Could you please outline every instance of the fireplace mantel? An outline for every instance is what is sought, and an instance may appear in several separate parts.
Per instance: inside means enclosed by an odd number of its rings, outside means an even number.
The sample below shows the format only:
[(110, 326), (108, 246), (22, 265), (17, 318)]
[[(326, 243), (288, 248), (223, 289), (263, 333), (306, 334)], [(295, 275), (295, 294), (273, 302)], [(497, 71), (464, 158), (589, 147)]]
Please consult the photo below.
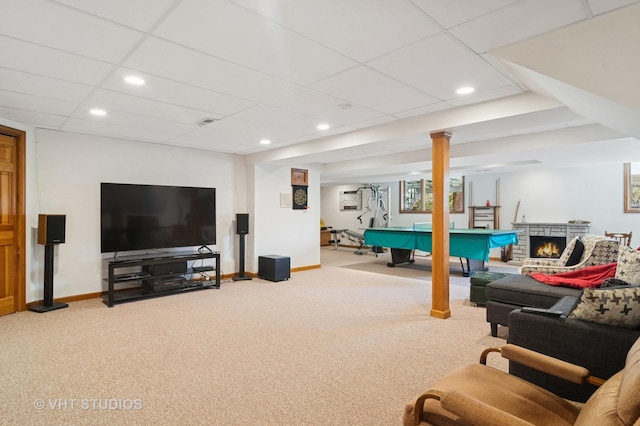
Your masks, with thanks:
[(512, 259), (509, 263), (520, 265), (524, 259), (529, 257), (529, 236), (542, 236), (565, 237), (567, 245), (572, 238), (589, 233), (590, 223), (586, 223), (512, 223), (513, 230), (519, 230), (523, 231), (518, 234), (518, 244), (513, 246), (512, 255)]

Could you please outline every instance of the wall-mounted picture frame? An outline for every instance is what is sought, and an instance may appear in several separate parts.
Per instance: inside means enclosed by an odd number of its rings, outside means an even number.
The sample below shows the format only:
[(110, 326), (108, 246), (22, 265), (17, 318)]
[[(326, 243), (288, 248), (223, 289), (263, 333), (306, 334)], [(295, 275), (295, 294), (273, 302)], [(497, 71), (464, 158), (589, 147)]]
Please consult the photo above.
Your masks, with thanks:
[(292, 168), (291, 171), (291, 185), (299, 185), (308, 186), (308, 170), (304, 169)]
[(624, 163), (623, 167), (624, 175), (624, 213), (640, 213), (640, 163), (635, 162), (633, 163)]
[[(433, 192), (432, 191), (432, 181), (425, 179), (410, 181), (400, 181), (400, 188), (399, 192), (400, 196), (399, 209), (399, 213), (432, 213)], [(450, 178), (449, 199), (449, 209), (450, 213), (464, 213), (465, 207), (464, 199), (465, 195), (465, 179), (463, 175), (461, 178)]]
[(340, 191), (340, 210), (362, 210), (362, 192), (359, 190), (352, 191)]

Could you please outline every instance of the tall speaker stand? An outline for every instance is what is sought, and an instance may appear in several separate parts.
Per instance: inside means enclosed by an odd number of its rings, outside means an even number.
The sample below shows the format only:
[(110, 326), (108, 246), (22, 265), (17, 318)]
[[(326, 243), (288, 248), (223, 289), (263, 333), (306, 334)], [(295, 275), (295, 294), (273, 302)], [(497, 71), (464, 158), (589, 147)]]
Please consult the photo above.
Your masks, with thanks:
[(239, 234), (239, 274), (232, 277), (233, 281), (251, 280), (253, 278), (250, 276), (246, 276), (245, 273), (245, 234)]
[(44, 304), (30, 307), (29, 310), (40, 313), (47, 312), (49, 311), (68, 307), (68, 304), (59, 302), (53, 302), (53, 284), (54, 262), (54, 249), (55, 245), (49, 244), (45, 246), (44, 282)]

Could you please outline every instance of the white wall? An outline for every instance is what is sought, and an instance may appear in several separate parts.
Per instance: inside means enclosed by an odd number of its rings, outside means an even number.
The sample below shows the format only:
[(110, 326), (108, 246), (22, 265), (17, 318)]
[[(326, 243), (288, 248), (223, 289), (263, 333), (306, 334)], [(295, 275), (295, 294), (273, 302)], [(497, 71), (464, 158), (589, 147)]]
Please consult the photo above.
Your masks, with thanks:
[[(36, 180), (39, 205), (38, 213), (66, 215), (66, 243), (56, 247), (54, 281), (54, 294), (55, 298), (105, 291), (106, 262), (112, 255), (100, 255), (100, 183), (104, 182), (216, 187), (217, 244), (210, 248), (221, 252), (221, 273), (232, 273), (236, 271), (234, 252), (235, 236), (234, 219), (238, 208), (246, 208), (246, 182), (243, 173), (237, 173), (238, 159), (233, 155), (79, 134), (38, 129), (37, 134), (35, 163), (37, 167)], [(36, 245), (27, 286), (27, 302), (42, 299), (44, 247)], [(30, 220), (31, 226), (36, 226), (37, 221)]]
[(253, 220), (255, 231), (253, 259), (254, 267), (257, 273), (257, 258), (262, 255), (275, 255), (290, 256), (291, 268), (316, 265), (320, 265), (320, 214), (321, 204), (320, 195), (319, 174), (316, 170), (308, 169), (308, 210), (294, 210), (290, 207), (281, 207), (280, 200), (280, 194), (287, 194), (290, 198), (292, 193), (291, 180), (291, 167), (286, 167), (263, 165), (256, 165), (254, 169), (255, 176), (253, 180), (255, 187), (253, 203), (254, 209)]
[[(640, 246), (640, 214), (623, 212), (623, 164), (604, 164), (595, 166), (523, 171), (518, 173), (498, 174), (489, 173), (465, 176), (465, 207), (469, 207), (469, 186), (472, 186), (473, 205), (484, 205), (488, 199), (492, 204), (496, 204), (496, 181), (499, 181), (499, 202), (501, 206), (500, 219), (502, 229), (511, 229), (518, 201), (520, 201), (517, 221), (521, 222), (524, 214), (527, 222), (565, 222), (576, 219), (591, 221), (590, 233), (602, 235), (605, 231), (614, 232), (634, 232), (632, 243), (634, 247)], [(322, 217), (326, 225), (337, 229), (342, 228), (354, 229), (361, 226), (355, 218), (364, 211), (339, 211), (339, 191), (355, 190), (359, 185), (350, 186), (331, 186), (322, 188)], [(409, 226), (414, 222), (431, 222), (431, 215), (427, 214), (399, 213), (398, 182), (380, 184), (391, 188), (391, 226)], [(468, 228), (468, 213), (462, 214), (450, 214), (450, 220), (455, 222), (457, 228)], [(493, 251), (491, 257), (500, 257), (499, 251)]]

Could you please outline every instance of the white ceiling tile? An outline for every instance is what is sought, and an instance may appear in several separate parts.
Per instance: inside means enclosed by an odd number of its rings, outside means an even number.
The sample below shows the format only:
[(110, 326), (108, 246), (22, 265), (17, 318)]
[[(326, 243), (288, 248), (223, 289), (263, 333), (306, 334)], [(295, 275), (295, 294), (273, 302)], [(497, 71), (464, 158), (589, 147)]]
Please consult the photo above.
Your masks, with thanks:
[[(208, 111), (217, 116), (229, 115), (250, 107), (254, 102), (210, 90), (152, 75), (124, 68), (120, 68), (105, 81), (102, 87), (115, 91), (140, 97), (203, 111)], [(133, 86), (126, 83), (123, 78), (128, 75), (135, 75), (145, 79), (144, 86)]]
[(332, 127), (336, 127), (341, 126), (337, 123), (328, 123), (319, 119), (305, 115), (267, 105), (260, 105), (246, 110), (240, 113), (234, 115), (234, 118), (257, 122), (295, 129), (297, 129), (307, 134), (313, 133), (317, 131), (316, 126), (322, 122), (328, 124)]
[(255, 152), (258, 152), (258, 148), (254, 147), (232, 142), (226, 142), (222, 140), (216, 139), (199, 138), (187, 136), (179, 136), (170, 140), (171, 145), (204, 150), (213, 150), (219, 152), (242, 154), (247, 154)]
[(297, 86), (287, 82), (211, 56), (182, 47), (172, 43), (155, 38), (149, 38), (140, 47), (123, 65), (128, 68), (216, 91), (245, 99), (261, 102), (294, 90)]
[(439, 102), (439, 103), (428, 105), (430, 106), (421, 107), (413, 109), (394, 114), (394, 116), (402, 119), (430, 113), (444, 110), (452, 108), (447, 102)]
[[(436, 103), (438, 100), (405, 84), (399, 82), (368, 67), (360, 66), (343, 72), (310, 86), (312, 88), (335, 97), (341, 97), (350, 102), (359, 104), (375, 110), (390, 114)], [(374, 86), (377, 90), (370, 90)]]
[(380, 117), (384, 114), (352, 103), (350, 108), (343, 109), (339, 106), (345, 103), (345, 100), (333, 97), (314, 91), (307, 89), (302, 89), (282, 97), (270, 102), (271, 105), (332, 122), (348, 125)]
[(175, 0), (110, 0), (106, 1), (102, 0), (54, 0), (55, 2), (68, 5), (115, 22), (119, 23), (144, 31), (149, 30), (171, 7)]
[(153, 131), (166, 133), (168, 138), (169, 135), (176, 135), (186, 133), (191, 131), (197, 126), (167, 120), (160, 118), (156, 118), (119, 111), (107, 110), (107, 115), (103, 117), (94, 117), (88, 112), (95, 105), (87, 105), (79, 108), (74, 114), (74, 118), (92, 121), (96, 123), (103, 123), (116, 126), (122, 126), (139, 129), (144, 129)]
[(445, 28), (448, 29), (467, 21), (490, 13), (518, 0), (449, 0), (445, 1), (437, 0), (410, 0)]
[(4, 19), (0, 29), (0, 33), (35, 43), (92, 58), (115, 63), (119, 62), (142, 37), (142, 33), (61, 5), (42, 0), (1, 0), (0, 5), (0, 15), (11, 19)]
[(0, 55), (0, 67), (56, 78), (81, 84), (95, 85), (106, 76), (113, 66), (107, 63), (91, 59), (49, 48), (0, 36), (0, 52), (13, 53)]
[(478, 103), (514, 95), (524, 92), (520, 88), (513, 86), (506, 86), (479, 92), (475, 92), (470, 95), (461, 95), (457, 97), (446, 102), (454, 107)]
[(92, 90), (92, 86), (78, 84), (51, 78), (3, 68), (0, 68), (0, 90), (4, 90), (21, 93), (35, 95), (42, 97), (56, 99), (73, 102), (80, 102), (88, 96)]
[(220, 143), (229, 145), (234, 144), (241, 146), (245, 149), (252, 147), (260, 147), (259, 139), (253, 135), (240, 133), (226, 130), (211, 125), (207, 125), (191, 132), (186, 136), (195, 138), (208, 140), (216, 144)]
[(364, 62), (439, 32), (439, 28), (413, 5), (409, 2), (403, 1), (375, 0), (325, 0), (321, 1), (311, 0), (282, 0), (266, 2), (262, 0), (232, 0), (280, 24), (359, 61)]
[(177, 43), (282, 79), (303, 85), (313, 82), (355, 65), (354, 61), (295, 32), (287, 29), (244, 8), (225, 1), (213, 0), (185, 0), (176, 9), (153, 33), (157, 36)]
[(593, 15), (598, 15), (604, 13), (629, 5), (634, 4), (639, 2), (639, 0), (587, 0)]
[(86, 100), (86, 104), (102, 108), (113, 111), (118, 111), (180, 123), (194, 125), (199, 121), (205, 117), (216, 118), (212, 113), (174, 105), (115, 92), (104, 90), (99, 90)]
[(453, 35), (478, 53), (484, 53), (490, 50), (534, 36), (587, 18), (581, 0), (521, 0), (505, 7), (491, 14), (480, 17), (450, 30)]
[(61, 130), (107, 136), (123, 139), (151, 142), (165, 142), (174, 135), (163, 132), (114, 124), (106, 121), (102, 122), (98, 120), (72, 118), (65, 124)]
[(62, 125), (67, 119), (67, 117), (59, 115), (42, 113), (33, 111), (2, 107), (0, 105), (0, 116), (10, 119), (14, 121), (39, 127), (56, 128)]
[(291, 127), (286, 127), (272, 123), (258, 122), (245, 120), (232, 117), (227, 117), (222, 120), (212, 123), (206, 126), (207, 129), (212, 130), (216, 129), (233, 132), (245, 135), (250, 135), (256, 143), (263, 139), (270, 139), (274, 144), (291, 138), (304, 136), (310, 134), (310, 131), (304, 131)]
[(70, 116), (76, 107), (75, 103), (68, 102), (31, 95), (5, 91), (0, 91), (0, 106), (12, 108), (64, 116)]
[(459, 44), (446, 35), (438, 35), (384, 56), (369, 63), (370, 66), (384, 73), (435, 97), (442, 100), (452, 99), (457, 97), (455, 90), (462, 86), (473, 86), (479, 92), (506, 86), (511, 84), (506, 78), (470, 51)]

